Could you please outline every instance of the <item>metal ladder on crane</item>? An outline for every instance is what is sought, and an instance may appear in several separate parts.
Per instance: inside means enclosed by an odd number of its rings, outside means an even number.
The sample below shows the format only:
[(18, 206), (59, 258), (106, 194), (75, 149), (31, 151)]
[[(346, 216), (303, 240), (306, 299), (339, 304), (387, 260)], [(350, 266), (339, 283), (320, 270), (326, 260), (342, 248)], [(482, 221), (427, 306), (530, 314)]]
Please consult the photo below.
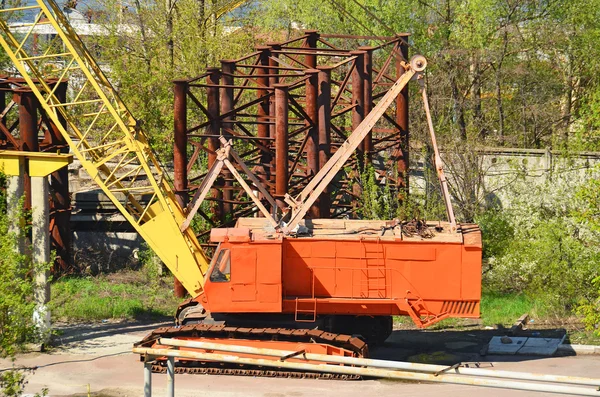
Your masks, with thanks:
[[(35, 4), (11, 8), (0, 9), (0, 43), (16, 69), (34, 93), (44, 111), (60, 131), (72, 151), (92, 178), (131, 224), (194, 297), (202, 291), (203, 278), (209, 263), (192, 229), (179, 231), (185, 217), (184, 210), (177, 204), (173, 191), (157, 158), (153, 153), (140, 124), (121, 100), (118, 94), (54, 0), (36, 0)], [(43, 25), (45, 33), (50, 26), (56, 33), (40, 53), (35, 52), (38, 46), (33, 45), (34, 33)], [(61, 102), (55, 94), (59, 84), (49, 84), (50, 79), (74, 82), (70, 89), (75, 92), (71, 99)], [(22, 15), (36, 13), (33, 22), (22, 22)], [(150, 198), (142, 201), (141, 196)]]

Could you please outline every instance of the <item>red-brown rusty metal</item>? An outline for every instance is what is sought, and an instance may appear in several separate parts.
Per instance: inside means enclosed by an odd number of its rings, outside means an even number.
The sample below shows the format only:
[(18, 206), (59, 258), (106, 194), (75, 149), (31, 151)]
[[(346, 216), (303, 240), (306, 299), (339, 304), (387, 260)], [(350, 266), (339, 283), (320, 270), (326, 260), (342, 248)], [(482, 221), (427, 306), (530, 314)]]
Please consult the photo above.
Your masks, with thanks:
[[(188, 84), (187, 80), (174, 80), (174, 142), (173, 159), (174, 179), (173, 179), (175, 195), (178, 204), (184, 209), (187, 205), (189, 200), (187, 170), (187, 146), (188, 142), (187, 131), (187, 98)], [(174, 293), (176, 297), (183, 298), (186, 293), (185, 289), (179, 280), (175, 277), (174, 282)]]
[[(397, 170), (398, 174), (397, 185), (400, 200), (406, 200), (409, 190), (409, 180), (408, 176), (409, 172), (409, 103), (408, 88), (407, 86), (396, 99), (396, 123), (400, 130), (398, 136), (397, 163)], [(403, 41), (399, 41), (395, 47), (396, 57), (396, 75), (398, 79), (405, 71), (402, 61), (408, 61), (408, 45)]]
[[(372, 58), (373, 51), (372, 47), (359, 47), (359, 50), (364, 51), (363, 60), (363, 71), (364, 87), (363, 92), (364, 96), (363, 105), (363, 112), (365, 116), (372, 110), (373, 93), (372, 80), (373, 67)], [(370, 165), (372, 162), (373, 149), (372, 138), (372, 131), (365, 138), (362, 145), (362, 148), (367, 161)]]
[[(365, 51), (360, 51), (351, 51), (350, 54), (356, 57), (354, 63), (354, 68), (352, 72), (352, 130), (355, 130), (363, 120), (365, 115), (364, 109), (365, 109), (364, 99), (365, 101), (364, 88), (365, 81), (364, 74), (364, 69)], [(357, 152), (357, 156), (359, 164), (363, 163), (365, 151), (364, 140), (359, 146)]]
[[(319, 170), (323, 167), (329, 159), (331, 154), (330, 141), (331, 143), (331, 77), (332, 67), (328, 66), (318, 66), (318, 87), (319, 91), (318, 96), (318, 123), (319, 157)], [(331, 208), (330, 189), (326, 188), (319, 199), (320, 211), (320, 217), (325, 218), (329, 218), (331, 213)]]
[(276, 148), (275, 152), (276, 158), (276, 169), (275, 174), (276, 178), (275, 197), (277, 204), (281, 209), (285, 208), (284, 196), (288, 191), (288, 87), (283, 84), (275, 84), (275, 108), (276, 140), (275, 139)]
[[(281, 200), (285, 193), (296, 196), (320, 169), (324, 158), (335, 152), (348, 135), (380, 100), (396, 80), (397, 43), (406, 42), (406, 33), (391, 37), (332, 35), (321, 35), (316, 31), (305, 31), (302, 35), (286, 41), (257, 47), (255, 51), (234, 61), (222, 61), (219, 69), (208, 69), (207, 73), (190, 80), (189, 106), (195, 106), (192, 125), (188, 129), (188, 137), (195, 150), (188, 164), (188, 171), (200, 160), (200, 156), (208, 156), (209, 167), (213, 162), (213, 154), (217, 147), (210, 141), (222, 134), (239, 143), (240, 155), (262, 182), (263, 186), (279, 198), (279, 205), (285, 206)], [(331, 203), (316, 203), (309, 215), (313, 217), (343, 216), (357, 217), (359, 207), (352, 205), (362, 195), (355, 181), (360, 176), (363, 160), (372, 163), (372, 157), (377, 155), (376, 173), (392, 181), (392, 190), (407, 185), (402, 171), (397, 182), (397, 166), (407, 166), (400, 150), (400, 131), (406, 131), (408, 120), (405, 105), (400, 104), (401, 111), (395, 113), (395, 107), (390, 108), (362, 142), (360, 152), (352, 158), (331, 187)], [(230, 223), (243, 214), (258, 213), (237, 182), (224, 172), (215, 189), (221, 196), (214, 195), (206, 200), (216, 201), (220, 206), (227, 206), (227, 210), (214, 212), (215, 227), (226, 220)], [(275, 87), (278, 83), (287, 86), (287, 115), (285, 120), (276, 117)], [(281, 124), (286, 121), (286, 162), (278, 161), (277, 149), (283, 143)], [(328, 87), (319, 86), (319, 73), (312, 70), (322, 66), (330, 69)], [(189, 189), (195, 191), (204, 175), (195, 173), (190, 179)], [(322, 94), (329, 89), (328, 115), (319, 114), (319, 109), (326, 101)], [(214, 89), (220, 92), (219, 112), (211, 111), (214, 102)], [(221, 79), (211, 79), (211, 73), (220, 73)], [(324, 136), (329, 136), (329, 141), (321, 145)], [(285, 176), (277, 177), (285, 171)]]
[[(206, 128), (206, 134), (210, 136), (207, 139), (208, 155), (208, 170), (212, 167), (216, 160), (216, 153), (219, 147), (219, 142), (217, 137), (220, 133), (221, 126), (219, 121), (220, 107), (220, 92), (218, 86), (220, 82), (220, 69), (215, 67), (207, 69), (206, 83), (209, 85), (206, 89), (207, 93), (207, 115), (210, 119), (210, 122)], [(222, 219), (223, 215), (222, 190), (216, 188), (212, 190), (212, 197), (218, 200), (214, 209), (216, 219)]]
[[(19, 149), (22, 151), (39, 152), (38, 129), (37, 123), (38, 119), (38, 113), (39, 103), (32, 91), (26, 88), (21, 88), (14, 91), (14, 100), (18, 103), (20, 140), (21, 145)], [(24, 178), (24, 210), (31, 210), (31, 181), (28, 169), (25, 169)]]
[[(270, 137), (270, 98), (268, 97), (269, 91), (265, 89), (260, 89), (256, 91), (257, 98), (263, 98), (257, 107), (257, 136), (264, 139), (260, 140), (261, 147), (260, 154), (260, 168), (257, 173), (258, 178), (262, 181), (263, 185), (266, 186), (268, 191), (270, 190), (268, 187), (271, 171), (270, 167), (271, 159), (271, 152), (268, 150), (269, 142), (266, 138)], [(270, 81), (268, 75), (270, 74), (269, 65), (270, 47), (266, 46), (260, 46), (255, 49), (261, 53), (258, 58), (259, 64), (265, 68), (257, 68), (257, 84), (262, 87), (270, 87)], [(261, 216), (260, 211), (258, 216)]]
[[(318, 109), (317, 105), (318, 97), (318, 69), (310, 69), (306, 71), (309, 77), (306, 84), (306, 102), (305, 109), (308, 117), (306, 121), (308, 127), (306, 147), (307, 170), (311, 178), (319, 172), (319, 150)], [(317, 218), (321, 217), (318, 199), (314, 206), (311, 207), (309, 214), (312, 218)]]

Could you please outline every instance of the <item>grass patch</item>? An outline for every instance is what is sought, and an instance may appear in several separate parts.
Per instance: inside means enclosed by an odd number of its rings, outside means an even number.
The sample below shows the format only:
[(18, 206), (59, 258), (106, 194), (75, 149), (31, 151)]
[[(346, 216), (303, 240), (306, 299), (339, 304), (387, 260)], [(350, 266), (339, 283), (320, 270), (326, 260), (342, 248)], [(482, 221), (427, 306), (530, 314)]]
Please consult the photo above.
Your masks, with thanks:
[(543, 316), (545, 311), (543, 305), (537, 302), (531, 298), (523, 294), (503, 294), (492, 292), (485, 292), (482, 294), (481, 307), (481, 317), (484, 325), (500, 325), (505, 327), (509, 327), (523, 314), (528, 313), (531, 317), (538, 318)]
[(147, 275), (142, 271), (126, 271), (113, 274), (93, 277), (73, 277), (60, 279), (52, 284), (52, 295), (51, 306), (52, 314), (55, 320), (96, 321), (108, 319), (154, 319), (173, 316), (180, 300), (174, 297), (172, 289), (173, 281), (172, 277), (163, 277), (149, 280)]

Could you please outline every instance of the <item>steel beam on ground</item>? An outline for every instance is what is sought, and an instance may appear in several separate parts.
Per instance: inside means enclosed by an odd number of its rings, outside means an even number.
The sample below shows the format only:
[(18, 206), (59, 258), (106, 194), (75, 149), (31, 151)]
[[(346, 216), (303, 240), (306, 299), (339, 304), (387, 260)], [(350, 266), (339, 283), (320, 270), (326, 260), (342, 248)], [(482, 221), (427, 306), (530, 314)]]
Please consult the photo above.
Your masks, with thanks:
[[(211, 361), (255, 366), (259, 366), (317, 372), (355, 375), (369, 377), (408, 380), (478, 386), (505, 389), (525, 390), (552, 393), (592, 396), (600, 396), (600, 391), (590, 387), (545, 383), (538, 383), (518, 381), (507, 379), (495, 379), (486, 377), (466, 376), (447, 372), (429, 373), (347, 365), (334, 365), (326, 363), (315, 364), (299, 361), (256, 358), (231, 354), (200, 352), (185, 350), (144, 348), (134, 347), (133, 352), (137, 354), (143, 354), (155, 357), (180, 358), (201, 361)], [(266, 355), (264, 351), (269, 349), (251, 349), (255, 351), (255, 355)], [(358, 363), (362, 359), (356, 359)]]

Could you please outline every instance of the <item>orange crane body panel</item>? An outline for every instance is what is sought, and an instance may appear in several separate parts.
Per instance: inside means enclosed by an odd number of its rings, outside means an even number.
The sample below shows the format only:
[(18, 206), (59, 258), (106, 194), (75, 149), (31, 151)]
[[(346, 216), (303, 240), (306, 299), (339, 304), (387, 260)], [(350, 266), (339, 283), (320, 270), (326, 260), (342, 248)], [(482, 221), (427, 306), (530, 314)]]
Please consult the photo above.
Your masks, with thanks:
[[(308, 237), (290, 237), (256, 228), (240, 227), (225, 229), (213, 229), (211, 240), (220, 244), (207, 274), (201, 302), (211, 313), (293, 313), (298, 321), (313, 321), (319, 315), (409, 315), (434, 319), (444, 317), (479, 317), (481, 290), (481, 233), (476, 227), (467, 234), (461, 231), (453, 232), (445, 229), (431, 238), (406, 238), (392, 231), (365, 235), (345, 235), (346, 230), (356, 230), (364, 221), (345, 220), (345, 230), (329, 235), (312, 235)], [(332, 223), (337, 220), (319, 220)]]

